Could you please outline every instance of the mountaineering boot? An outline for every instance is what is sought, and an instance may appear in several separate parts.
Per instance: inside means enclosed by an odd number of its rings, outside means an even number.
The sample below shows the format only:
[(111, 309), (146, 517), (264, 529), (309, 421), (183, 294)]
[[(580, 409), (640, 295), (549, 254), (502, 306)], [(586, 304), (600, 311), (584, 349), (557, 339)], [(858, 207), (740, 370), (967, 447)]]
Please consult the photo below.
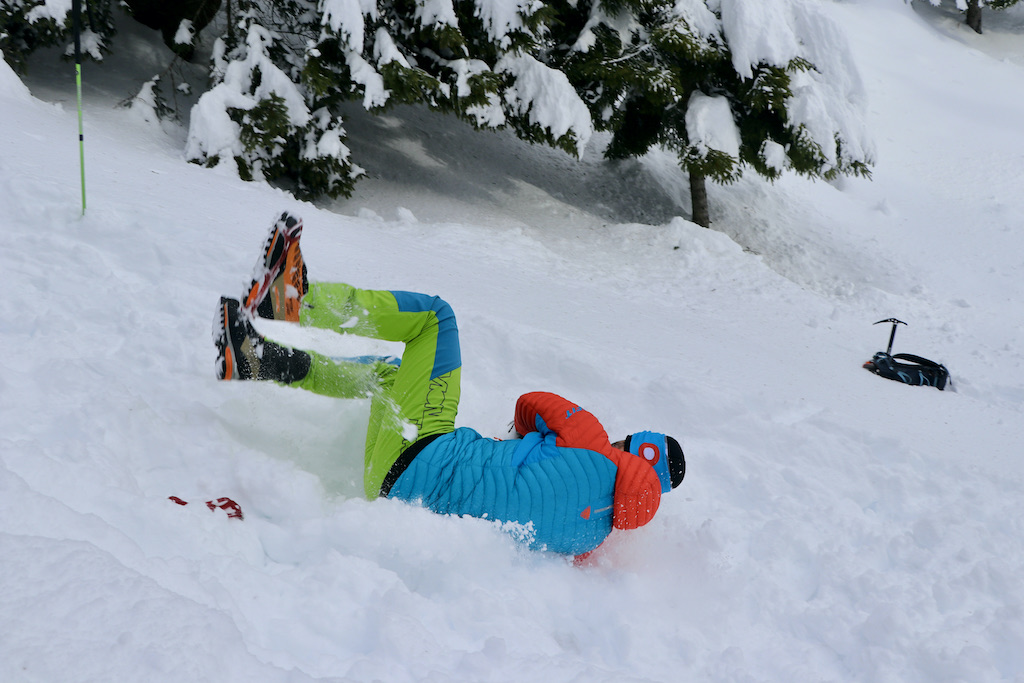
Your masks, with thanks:
[(221, 297), (214, 323), (214, 342), (218, 350), (217, 367), (218, 378), (224, 380), (245, 380), (249, 379), (270, 380), (286, 383), (298, 381), (305, 377), (310, 368), (311, 358), (306, 352), (286, 348), (264, 338), (255, 329), (238, 300)]
[(254, 378), (253, 365), (258, 370), (258, 358), (255, 347), (259, 340), (259, 336), (247, 321), (239, 317), (239, 302), (222, 296), (214, 319), (213, 336), (218, 352), (217, 369), (218, 380), (245, 380)]
[(301, 219), (284, 212), (271, 228), (262, 254), (254, 268), (252, 281), (243, 299), (243, 307), (251, 317), (298, 322), (301, 300), (308, 290), (307, 272), (299, 245), (299, 241), (303, 225)]

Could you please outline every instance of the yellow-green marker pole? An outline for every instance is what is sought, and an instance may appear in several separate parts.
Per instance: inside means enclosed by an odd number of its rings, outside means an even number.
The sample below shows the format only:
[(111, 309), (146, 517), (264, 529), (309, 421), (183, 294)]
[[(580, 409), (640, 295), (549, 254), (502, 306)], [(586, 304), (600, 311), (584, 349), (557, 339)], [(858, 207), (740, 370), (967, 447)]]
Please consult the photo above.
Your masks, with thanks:
[(86, 197), (83, 118), (82, 105), (81, 53), (80, 28), (81, 0), (73, 0), (72, 4), (76, 75), (78, 119), (80, 162), (82, 212), (84, 216), (86, 209)]

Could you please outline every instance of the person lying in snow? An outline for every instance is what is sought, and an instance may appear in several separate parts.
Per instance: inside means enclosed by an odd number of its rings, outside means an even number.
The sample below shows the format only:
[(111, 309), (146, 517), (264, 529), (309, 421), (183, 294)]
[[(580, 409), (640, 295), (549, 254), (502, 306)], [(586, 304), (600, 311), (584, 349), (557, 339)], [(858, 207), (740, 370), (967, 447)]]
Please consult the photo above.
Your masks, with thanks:
[[(662, 494), (679, 485), (685, 476), (685, 459), (678, 441), (662, 433), (640, 431), (613, 445), (599, 421), (583, 408), (553, 393), (531, 392), (518, 398), (513, 422), (520, 438), (505, 440), (488, 439), (471, 429), (454, 427), (460, 395), (461, 356), (457, 323), (451, 307), (439, 297), (401, 291), (365, 290), (339, 283), (309, 282), (299, 246), (302, 221), (285, 213), (272, 227), (249, 290), (242, 301), (221, 297), (214, 329), (218, 377), (225, 380), (268, 379), (337, 398), (372, 398), (365, 450), (364, 487), (367, 498), (382, 496), (420, 504), (437, 513), (464, 515), (525, 525), (529, 547), (573, 555), (587, 554), (601, 544), (613, 528), (634, 529), (650, 521), (658, 509)], [(315, 352), (287, 348), (258, 334), (250, 321), (255, 317), (289, 321), (342, 333), (406, 343), (399, 363), (382, 358), (338, 361)]]

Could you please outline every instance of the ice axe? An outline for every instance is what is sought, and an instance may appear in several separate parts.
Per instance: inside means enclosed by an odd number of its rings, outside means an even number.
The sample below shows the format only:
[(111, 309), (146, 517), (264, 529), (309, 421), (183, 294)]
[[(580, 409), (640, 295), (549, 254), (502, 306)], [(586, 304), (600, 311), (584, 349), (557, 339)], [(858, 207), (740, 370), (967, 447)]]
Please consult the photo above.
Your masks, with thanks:
[(873, 324), (875, 325), (883, 323), (892, 323), (892, 328), (886, 352), (887, 355), (891, 355), (892, 348), (898, 324), (908, 325), (904, 322), (895, 318), (890, 318), (888, 319), (881, 320)]

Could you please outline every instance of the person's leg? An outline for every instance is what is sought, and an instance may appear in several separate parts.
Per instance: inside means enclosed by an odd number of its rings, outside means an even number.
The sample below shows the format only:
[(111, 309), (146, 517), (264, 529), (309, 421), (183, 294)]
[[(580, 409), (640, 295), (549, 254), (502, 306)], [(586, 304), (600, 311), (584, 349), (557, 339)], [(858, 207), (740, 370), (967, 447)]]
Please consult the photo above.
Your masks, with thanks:
[(374, 498), (380, 494), (382, 484), (401, 453), (418, 439), (453, 431), (460, 395), (461, 357), (456, 319), (451, 307), (440, 298), (415, 293), (358, 289), (346, 284), (312, 282), (303, 303), (299, 321), (305, 325), (384, 340), (405, 342), (400, 368), (380, 383), (382, 390), (373, 392), (366, 448), (364, 486), (367, 497)]
[(337, 361), (316, 353), (293, 350), (256, 335), (250, 324), (222, 325), (215, 340), (219, 350), (219, 376), (224, 379), (270, 379), (330, 396), (348, 398), (371, 396), (371, 413), (367, 439), (364, 484), (368, 498), (379, 496), (385, 478), (402, 452), (418, 439), (452, 431), (459, 401), (461, 364), (457, 325), (451, 307), (440, 298), (405, 292), (361, 290), (342, 284), (309, 283), (300, 248), (301, 221), (285, 212), (272, 227), (242, 306), (249, 316), (293, 321), (334, 331), (405, 343), (401, 366), (398, 370), (384, 363), (365, 364)]
[(431, 324), (426, 326), (427, 332), (413, 338), (407, 346), (405, 372), (383, 359), (361, 362), (332, 359), (316, 352), (288, 348), (261, 336), (253, 327), (236, 299), (222, 298), (215, 327), (215, 343), (218, 349), (218, 377), (225, 380), (270, 380), (335, 398), (371, 398), (370, 417), (366, 440), (364, 485), (368, 497), (373, 498), (380, 494), (382, 483), (403, 451), (418, 438), (452, 431), (458, 400), (458, 369), (433, 379), (421, 370), (431, 366), (420, 361), (429, 345), (424, 343), (430, 336)]
[(398, 368), (382, 359), (371, 359), (361, 360), (330, 357), (314, 351), (303, 351), (310, 359), (308, 372), (301, 378), (288, 383), (291, 386), (329, 397), (347, 399), (372, 398), (377, 395), (393, 381), (393, 376)]
[(244, 305), (234, 299), (222, 296), (214, 328), (214, 340), (218, 350), (218, 378), (226, 380), (266, 380), (278, 382), (334, 398), (368, 398), (379, 393), (390, 384), (397, 368), (382, 358), (348, 359), (333, 359), (317, 352), (289, 348), (259, 334), (243, 310)]

